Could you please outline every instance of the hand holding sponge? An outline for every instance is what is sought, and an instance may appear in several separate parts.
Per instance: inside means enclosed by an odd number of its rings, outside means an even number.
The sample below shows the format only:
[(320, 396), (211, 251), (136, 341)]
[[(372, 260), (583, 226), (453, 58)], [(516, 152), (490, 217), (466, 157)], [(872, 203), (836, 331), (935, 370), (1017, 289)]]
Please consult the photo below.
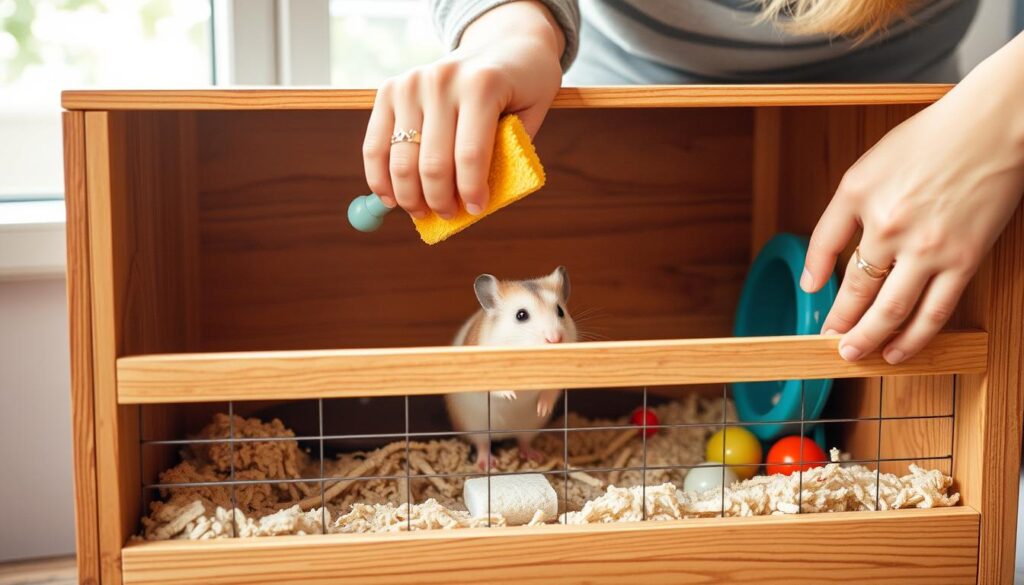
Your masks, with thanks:
[[(488, 179), (490, 198), (487, 208), (480, 215), (474, 216), (461, 207), (456, 217), (447, 220), (433, 214), (413, 222), (423, 241), (431, 245), (440, 242), (457, 233), (490, 214), (540, 189), (545, 184), (545, 173), (534, 147), (519, 118), (514, 115), (506, 115), (499, 121)], [(381, 224), (384, 216), (392, 210), (382, 203), (376, 194), (357, 197), (350, 205), (348, 211), (349, 222), (356, 229), (362, 231), (375, 231)]]

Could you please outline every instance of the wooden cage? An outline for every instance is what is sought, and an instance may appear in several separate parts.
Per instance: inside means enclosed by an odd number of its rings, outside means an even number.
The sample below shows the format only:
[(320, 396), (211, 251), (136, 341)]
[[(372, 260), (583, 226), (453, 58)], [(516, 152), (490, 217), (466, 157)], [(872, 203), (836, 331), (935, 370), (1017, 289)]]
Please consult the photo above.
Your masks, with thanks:
[[(972, 283), (949, 328), (916, 358), (892, 367), (875, 355), (853, 365), (838, 358), (836, 336), (727, 339), (739, 290), (753, 253), (776, 232), (810, 233), (846, 169), (887, 131), (944, 94), (946, 85), (768, 85), (563, 89), (536, 143), (548, 174), (548, 187), (437, 247), (425, 247), (396, 213), (376, 235), (350, 230), (344, 213), (350, 198), (365, 191), (360, 147), (374, 92), (339, 90), (257, 90), (65, 92), (64, 113), (78, 560), (81, 582), (106, 584), (623, 582), (710, 583), (1008, 583), (1012, 581), (1024, 366), (1024, 211), (1019, 209)], [(143, 506), (138, 486), (154, 471), (140, 464), (140, 425), (183, 434), (218, 401), (274, 401), (517, 388), (653, 386), (796, 378), (836, 378), (852, 388), (885, 380), (904, 387), (888, 408), (911, 409), (935, 399), (931, 380), (956, 376), (958, 389), (946, 440), (952, 442), (950, 469), (963, 503), (951, 508), (576, 526), (521, 527), (370, 535), (297, 536), (193, 542), (132, 542)], [(482, 272), (525, 277), (559, 265), (571, 266), (577, 299), (604, 308), (609, 342), (518, 349), (444, 348), (472, 305), (471, 279)], [(886, 440), (925, 444), (941, 439), (913, 428)], [(850, 413), (880, 408), (865, 393), (850, 393)]]

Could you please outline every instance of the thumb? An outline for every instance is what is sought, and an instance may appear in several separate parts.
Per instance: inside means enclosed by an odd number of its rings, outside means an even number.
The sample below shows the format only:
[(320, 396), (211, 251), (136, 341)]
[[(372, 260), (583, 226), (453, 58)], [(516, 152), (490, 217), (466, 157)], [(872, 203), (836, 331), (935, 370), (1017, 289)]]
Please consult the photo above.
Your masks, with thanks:
[(543, 104), (537, 104), (516, 112), (514, 112), (521, 120), (526, 131), (532, 139), (537, 135), (549, 109), (550, 104), (547, 103)]
[(855, 234), (859, 225), (851, 208), (837, 197), (831, 202), (819, 220), (811, 236), (800, 283), (801, 289), (809, 293), (817, 292), (825, 285), (833, 271), (838, 257)]

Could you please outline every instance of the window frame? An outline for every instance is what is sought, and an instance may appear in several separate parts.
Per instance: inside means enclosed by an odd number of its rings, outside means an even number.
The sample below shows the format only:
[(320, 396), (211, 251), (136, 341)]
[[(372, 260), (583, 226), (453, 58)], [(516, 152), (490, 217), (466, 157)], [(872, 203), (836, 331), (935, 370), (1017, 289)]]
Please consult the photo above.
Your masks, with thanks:
[[(213, 85), (330, 85), (330, 27), (329, 0), (211, 0)], [(63, 277), (66, 270), (65, 209), (62, 191), (49, 194), (27, 194), (23, 197), (0, 199), (0, 281)]]
[(329, 0), (213, 0), (215, 84), (220, 85), (247, 85), (328, 86), (330, 82), (330, 23)]

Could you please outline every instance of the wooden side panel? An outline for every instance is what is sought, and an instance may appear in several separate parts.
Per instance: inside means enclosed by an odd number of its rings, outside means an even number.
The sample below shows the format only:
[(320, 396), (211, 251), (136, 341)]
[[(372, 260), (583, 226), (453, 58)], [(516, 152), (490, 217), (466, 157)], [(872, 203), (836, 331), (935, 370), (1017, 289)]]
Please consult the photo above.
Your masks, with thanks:
[(984, 520), (981, 531), (978, 584), (1011, 583), (1014, 575), (1015, 544), (1022, 432), (1021, 413), (1024, 408), (1024, 266), (1024, 208), (1019, 207), (984, 265), (976, 276), (961, 305), (958, 323), (977, 323), (991, 332), (987, 374), (962, 377), (957, 399), (956, 455), (954, 461), (954, 469), (965, 504), (980, 511)]
[(366, 191), (360, 148), (367, 117), (365, 112), (255, 112), (199, 114), (203, 350), (217, 351), (448, 345), (462, 322), (478, 308), (471, 282), (482, 272), (515, 279), (540, 275), (566, 264), (574, 286), (569, 305), (587, 336), (612, 340), (727, 336), (750, 250), (751, 110), (664, 110), (552, 111), (536, 144), (549, 178), (545, 189), (485, 219), (449, 241), (430, 247), (417, 240), (407, 215), (393, 213), (376, 234), (359, 234), (348, 225), (345, 212), (351, 198)]
[[(920, 110), (924, 106), (912, 105), (880, 105), (876, 106), (859, 106), (792, 108), (783, 108), (781, 127), (780, 190), (787, 199), (780, 212), (779, 225), (781, 230), (810, 235), (822, 213), (831, 200), (845, 173), (862, 155), (891, 129)], [(837, 267), (840, 273), (844, 270), (847, 253)], [(847, 252), (852, 252), (854, 241)]]
[(754, 110), (753, 148), (752, 213), (751, 259), (755, 258), (765, 243), (779, 231), (779, 182), (781, 138), (781, 109), (777, 107), (762, 107)]
[(71, 389), (75, 494), (77, 571), (79, 582), (85, 585), (97, 585), (100, 580), (100, 563), (98, 537), (99, 514), (96, 469), (96, 450), (94, 420), (94, 399), (91, 309), (91, 275), (86, 177), (85, 114), (80, 112), (67, 112), (63, 114), (65, 179), (65, 201), (67, 209), (67, 278), (69, 325), (71, 349)]
[[(986, 375), (961, 375), (957, 391), (953, 473), (964, 502), (983, 513), (979, 583), (1004, 583), (1012, 581), (1013, 569), (1021, 435), (1022, 392), (1024, 332), (1024, 223), (1020, 208), (967, 291), (951, 327), (980, 327), (992, 335)], [(919, 110), (921, 106), (891, 106), (880, 107), (800, 108), (784, 111), (783, 142), (787, 145), (782, 164), (782, 191), (798, 196), (810, 205), (783, 208), (780, 222), (784, 229), (809, 231), (849, 165), (858, 154), (882, 137), (892, 127)], [(901, 409), (925, 406), (933, 395), (925, 384), (912, 404), (897, 405)], [(908, 429), (904, 436), (889, 435), (888, 440), (903, 444), (914, 443), (921, 430)], [(852, 413), (872, 410), (871, 403), (851, 404)], [(852, 130), (839, 132), (844, 126)]]
[[(136, 529), (141, 508), (139, 456), (140, 419), (138, 407), (117, 405), (115, 360), (124, 353), (143, 351), (185, 351), (193, 347), (191, 339), (198, 336), (196, 305), (198, 241), (193, 241), (197, 232), (186, 224), (195, 222), (194, 163), (194, 119), (191, 115), (171, 113), (151, 114), (89, 112), (85, 114), (88, 205), (93, 354), (93, 371), (98, 499), (100, 511), (98, 536), (103, 583), (117, 583), (120, 579), (120, 548)], [(154, 417), (149, 424), (162, 424), (160, 417)]]
[[(858, 159), (890, 130), (923, 109), (923, 105), (882, 105), (826, 108), (782, 108), (779, 189), (783, 202), (778, 210), (778, 228), (782, 231), (810, 236), (822, 213), (838, 190), (844, 174)], [(928, 452), (937, 453), (941, 445), (948, 443), (951, 429), (932, 422), (884, 423), (882, 450), (891, 454)], [(879, 416), (878, 388), (881, 382), (878, 378), (839, 380), (829, 410), (843, 417)], [(890, 417), (927, 409), (933, 396), (932, 382), (924, 378), (907, 378), (902, 380), (886, 380), (885, 387), (894, 389), (885, 399), (884, 416)], [(843, 429), (841, 442), (850, 449), (867, 454), (872, 458), (878, 454), (878, 426), (860, 425)], [(850, 257), (860, 238), (859, 233), (851, 241), (837, 263), (837, 272), (842, 279)], [(905, 471), (906, 463), (883, 464), (886, 471)], [(931, 466), (941, 466), (943, 462), (931, 462)], [(898, 394), (900, 402), (892, 402)], [(915, 451), (926, 447), (929, 451)]]
[(192, 341), (198, 337), (198, 237), (196, 212), (195, 113), (133, 113), (111, 114), (111, 119), (118, 125), (116, 137), (121, 147), (114, 169), (123, 185), (124, 215), (114, 227), (125, 254), (124, 264), (119, 267), (123, 298), (123, 311), (120, 316), (119, 355), (160, 351), (187, 351), (196, 348)]
[[(939, 469), (945, 473), (952, 473), (949, 461), (930, 458), (946, 457), (952, 453), (954, 425), (952, 419), (954, 404), (953, 376), (947, 375), (897, 377), (891, 376), (839, 381), (839, 387), (830, 397), (826, 418), (852, 417), (884, 417), (881, 427), (873, 421), (854, 424), (833, 424), (845, 448), (855, 459), (868, 460), (877, 458), (901, 460), (881, 463), (882, 472), (902, 475), (906, 473), (908, 464), (915, 463), (923, 467)], [(880, 396), (882, 401), (881, 411), (878, 404)]]
[(978, 515), (971, 509), (953, 508), (873, 513), (863, 512), (810, 515), (597, 525), (475, 529), (397, 534), (324, 536), (139, 544), (124, 549), (126, 585), (220, 585), (243, 583), (252, 585), (401, 584), (553, 583), (608, 584), (630, 583), (810, 585), (824, 583), (871, 583), (899, 585), (974, 584), (976, 578)]
[(107, 113), (89, 112), (86, 116), (86, 152), (90, 257), (92, 264), (91, 292), (92, 304), (93, 370), (98, 501), (99, 509), (99, 538), (102, 583), (119, 583), (121, 579), (120, 550), (129, 533), (129, 518), (139, 511), (131, 505), (132, 497), (127, 491), (139, 484), (133, 480), (130, 468), (124, 467), (132, 448), (122, 413), (126, 408), (117, 406), (115, 365), (118, 345), (117, 316), (121, 298), (115, 272), (115, 261), (122, 265), (124, 249), (115, 249), (114, 222), (124, 214), (123, 187), (114, 165), (122, 153), (116, 137), (112, 139), (112, 119)]

